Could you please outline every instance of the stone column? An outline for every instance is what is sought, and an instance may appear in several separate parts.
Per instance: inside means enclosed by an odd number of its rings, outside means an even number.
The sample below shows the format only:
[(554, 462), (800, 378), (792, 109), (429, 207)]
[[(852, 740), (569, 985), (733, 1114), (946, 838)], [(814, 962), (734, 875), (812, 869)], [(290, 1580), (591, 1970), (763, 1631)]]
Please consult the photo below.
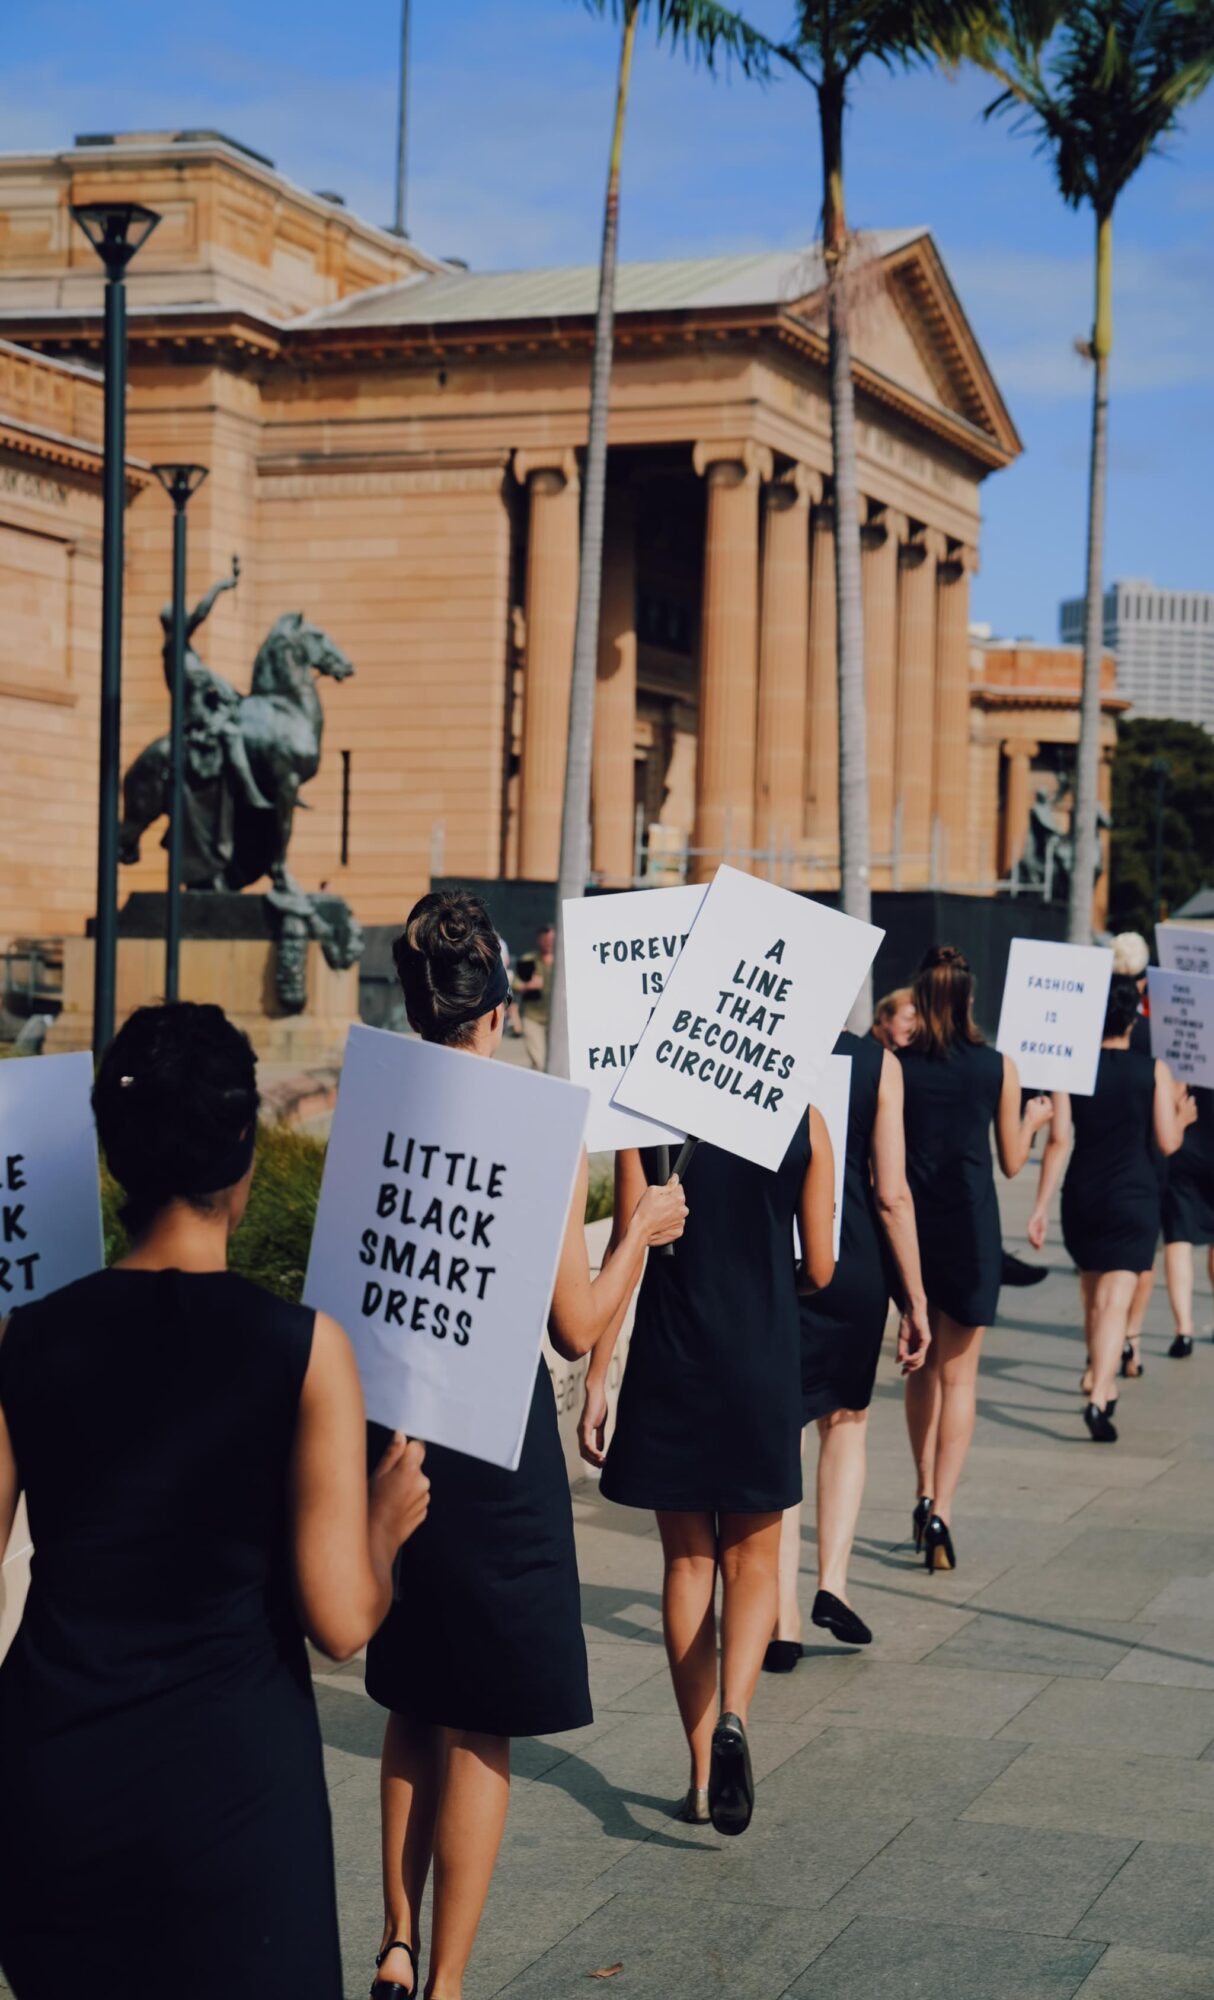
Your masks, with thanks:
[(889, 863), (880, 859), (892, 853), (894, 827), (897, 653), (898, 649), (898, 566), (900, 545), (905, 541), (909, 525), (905, 517), (888, 508), (870, 506), (870, 514), (861, 536), (865, 667), (865, 696), (868, 719), (868, 763), (873, 886), (890, 887)]
[(1007, 879), (1023, 851), (1029, 824), (1032, 763), (1039, 750), (1038, 743), (1015, 738), (1005, 743), (1004, 752), (1007, 762), (1007, 772), (999, 850), (999, 868), (1001, 879)]
[(748, 441), (697, 443), (694, 453), (695, 470), (708, 481), (700, 658), (696, 817), (693, 846), (708, 850), (694, 861), (692, 880), (709, 880), (729, 847), (735, 866), (750, 867), (743, 853), (753, 846), (758, 638), (758, 507), (760, 482), (772, 476), (771, 452)]
[(807, 689), (806, 673), (809, 621), (809, 520), (811, 503), (821, 498), (822, 478), (800, 464), (767, 487), (762, 555), (754, 822), (755, 846), (791, 850), (800, 844), (804, 811)]
[(969, 782), (970, 766), (969, 577), (977, 568), (977, 550), (960, 546), (938, 567), (935, 716), (933, 776), (933, 815), (938, 825), (943, 886), (965, 883), (969, 878)]
[(899, 887), (923, 886), (931, 880), (934, 698), (936, 673), (936, 568), (946, 546), (943, 535), (924, 529), (908, 544), (903, 555), (899, 577), (896, 760), (900, 848)]
[(839, 773), (835, 519), (832, 503), (814, 505), (811, 527), (809, 633), (807, 663), (806, 768), (806, 834), (809, 859), (819, 865), (828, 864), (826, 879), (817, 870), (811, 878), (811, 886), (827, 886), (832, 869), (837, 877), (839, 854)]
[(597, 877), (607, 886), (627, 887), (632, 884), (635, 845), (636, 595), (634, 520), (629, 497), (613, 490), (608, 496), (599, 633), (592, 777), (592, 866)]
[(514, 460), (515, 475), (529, 490), (529, 520), (525, 596), (526, 631), (523, 682), (523, 712), (519, 798), (519, 874), (525, 879), (555, 882), (558, 872), (579, 559), (579, 479), (573, 451), (518, 450)]

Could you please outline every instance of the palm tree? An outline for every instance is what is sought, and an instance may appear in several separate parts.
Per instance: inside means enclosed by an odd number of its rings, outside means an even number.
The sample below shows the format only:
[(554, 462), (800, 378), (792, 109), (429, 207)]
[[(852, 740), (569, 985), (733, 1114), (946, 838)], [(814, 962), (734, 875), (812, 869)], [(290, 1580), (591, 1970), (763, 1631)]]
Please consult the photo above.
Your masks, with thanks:
[[(1070, 0), (1051, 11), (1039, 0), (1009, 0), (993, 35), (979, 39), (971, 52), (1005, 86), (986, 115), (1014, 110), (1052, 161), (1061, 197), (1072, 207), (1090, 206), (1096, 223), (1094, 320), (1090, 340), (1081, 350), (1093, 365), (1081, 719), (1075, 791), (1069, 937), (1076, 944), (1091, 939), (1091, 901), (1096, 862), (1109, 365), (1113, 339), (1112, 290), (1113, 217), (1118, 196), (1176, 123), (1181, 107), (1195, 99), (1214, 77), (1214, 0)], [(1057, 35), (1042, 48), (1043, 15), (1061, 15)]]
[(584, 894), (589, 867), (588, 836), (607, 468), (607, 427), (612, 361), (621, 156), (637, 24), (652, 21), (658, 39), (715, 69), (719, 62), (735, 62), (746, 76), (767, 77), (777, 48), (735, 12), (710, 0), (584, 0), (587, 10), (599, 17), (609, 15), (621, 28), (615, 109), (604, 210), (587, 447), (583, 483), (579, 574), (556, 909), (556, 961), (549, 1029), (547, 1065), (550, 1074), (568, 1075), (568, 1028), (562, 928), (563, 901)]
[[(844, 182), (844, 130), (853, 84), (864, 65), (875, 63), (889, 69), (957, 59), (990, 10), (968, 0), (797, 0), (791, 49), (798, 68), (817, 93), (823, 178), (822, 247), (825, 267), (834, 490), (837, 630), (841, 906), (848, 914), (867, 921), (870, 917), (869, 812), (860, 539), (851, 348), (852, 299), (863, 252), (847, 224)], [(867, 981), (856, 1001), (853, 1018), (867, 1026), (871, 1015), (871, 981)]]

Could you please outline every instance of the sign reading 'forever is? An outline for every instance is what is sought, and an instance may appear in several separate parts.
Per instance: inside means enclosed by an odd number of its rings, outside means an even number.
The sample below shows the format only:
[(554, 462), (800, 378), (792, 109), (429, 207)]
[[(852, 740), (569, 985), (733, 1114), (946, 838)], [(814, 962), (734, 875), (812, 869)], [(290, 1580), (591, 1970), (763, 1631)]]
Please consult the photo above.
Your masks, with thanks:
[(588, 1088), (592, 1097), (585, 1142), (591, 1151), (662, 1144), (685, 1135), (611, 1102), (707, 893), (702, 886), (680, 886), (568, 900), (562, 906), (567, 972), (571, 1080)]
[(1207, 977), (1214, 976), (1214, 930), (1169, 923), (1157, 925), (1155, 936), (1160, 966), (1167, 970)]
[(369, 1028), (353, 1027), (348, 1039), (308, 1265), (305, 1299), (343, 1323), (355, 1347), (368, 1414), (379, 1423), (511, 1469), (518, 1465), (588, 1107), (586, 1092), (557, 1079)]
[(1073, 945), (1046, 940), (1015, 938), (1011, 944), (996, 1046), (1016, 1063), (1022, 1085), (1045, 1092), (1060, 1090), (1084, 1097), (1094, 1092), (1112, 970), (1112, 952), (1101, 947)]
[(87, 1052), (0, 1061), (0, 1316), (101, 1268), (104, 1258), (96, 1137), (91, 1105), (93, 1060)]
[(1151, 967), (1147, 972), (1152, 1056), (1166, 1061), (1176, 1077), (1198, 1087), (1214, 1087), (1214, 978)]
[(774, 1170), (782, 1160), (883, 935), (879, 929), (725, 865), (718, 870), (621, 1083), (614, 1102)]

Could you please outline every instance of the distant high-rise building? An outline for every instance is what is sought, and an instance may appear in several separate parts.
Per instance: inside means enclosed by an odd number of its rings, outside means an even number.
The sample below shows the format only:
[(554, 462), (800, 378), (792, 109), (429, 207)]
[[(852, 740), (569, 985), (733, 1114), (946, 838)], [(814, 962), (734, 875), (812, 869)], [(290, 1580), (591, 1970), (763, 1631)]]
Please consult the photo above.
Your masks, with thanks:
[[(1103, 644), (1116, 654), (1118, 691), (1131, 701), (1134, 715), (1196, 722), (1214, 734), (1214, 592), (1189, 592), (1159, 589), (1147, 579), (1115, 580), (1103, 599)], [(1065, 600), (1060, 609), (1060, 636), (1065, 643), (1083, 643), (1084, 600)]]

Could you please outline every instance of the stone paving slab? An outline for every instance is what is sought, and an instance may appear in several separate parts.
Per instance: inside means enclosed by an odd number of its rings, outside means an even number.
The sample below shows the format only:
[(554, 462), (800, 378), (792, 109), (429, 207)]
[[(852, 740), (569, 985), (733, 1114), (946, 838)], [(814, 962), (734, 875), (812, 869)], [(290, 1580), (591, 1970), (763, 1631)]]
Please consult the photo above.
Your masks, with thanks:
[(1213, 1990), (1209, 1959), (1160, 1950), (1149, 1950), (1118, 1944), (1109, 1946), (1083, 1985), (1077, 1989), (1077, 2000), (1144, 2000), (1144, 1996), (1154, 1996), (1154, 2000), (1209, 2000)]
[(963, 1812), (967, 1820), (1098, 1833), (1113, 1838), (1120, 1837), (1214, 1847), (1214, 1765), (1205, 1762), (1118, 1750), (1111, 1745), (1088, 1748), (1052, 1744), (1027, 1746)]
[(918, 1912), (912, 1920), (859, 1916), (816, 1959), (790, 1990), (786, 2000), (943, 2000), (1071, 2000), (1099, 1956), (1099, 1947), (1072, 1940), (1049, 1939), (1027, 1932), (985, 1929), (980, 1931), (948, 1923), (946, 1910), (938, 1922), (930, 1912)]

